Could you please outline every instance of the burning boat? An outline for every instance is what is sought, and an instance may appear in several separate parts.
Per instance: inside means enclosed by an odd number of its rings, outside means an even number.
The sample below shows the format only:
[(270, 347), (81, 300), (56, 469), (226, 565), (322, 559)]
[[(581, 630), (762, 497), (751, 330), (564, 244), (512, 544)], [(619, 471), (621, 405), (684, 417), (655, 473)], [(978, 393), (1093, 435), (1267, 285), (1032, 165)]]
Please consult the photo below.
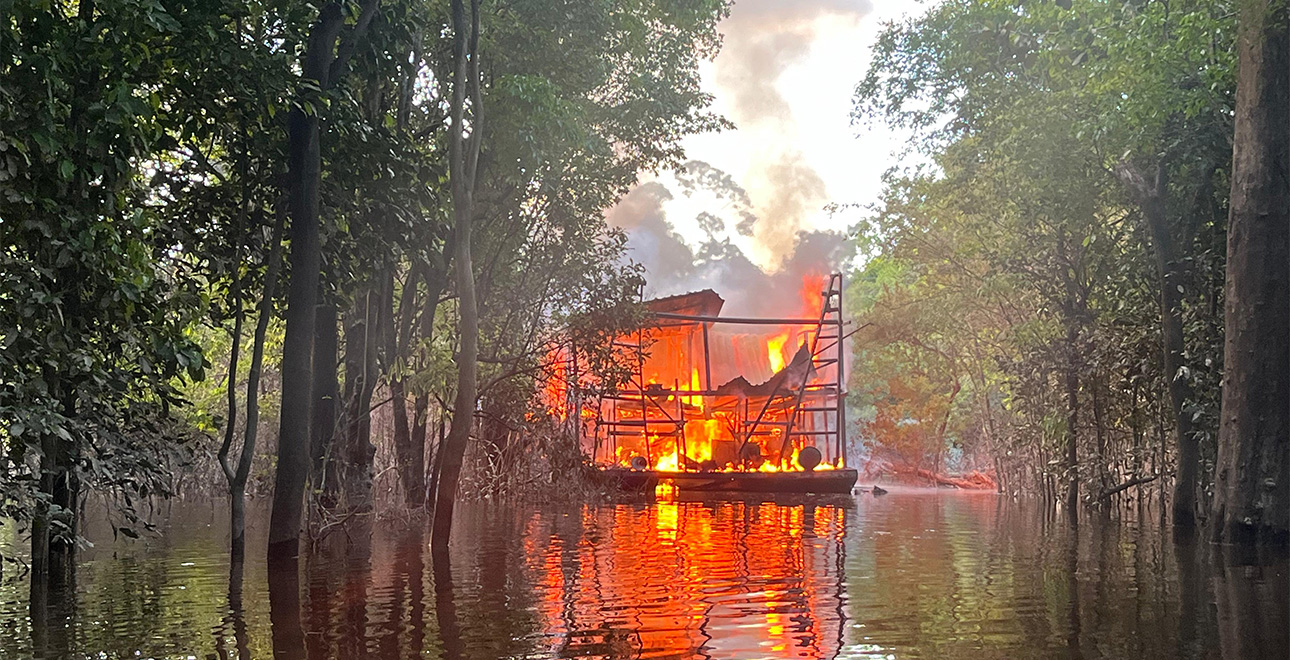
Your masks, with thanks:
[[(677, 489), (683, 491), (739, 491), (845, 493), (852, 489), (858, 474), (847, 466), (844, 391), (845, 382), (841, 275), (807, 279), (802, 296), (806, 312), (795, 318), (745, 318), (720, 316), (724, 300), (712, 289), (646, 301), (651, 318), (647, 327), (614, 339), (615, 347), (635, 357), (629, 382), (591, 399), (565, 402), (563, 410), (580, 410), (573, 423), (580, 445), (606, 478), (627, 489)], [(575, 363), (560, 368), (561, 379), (579, 372)], [(568, 382), (559, 388), (567, 400), (577, 388)]]

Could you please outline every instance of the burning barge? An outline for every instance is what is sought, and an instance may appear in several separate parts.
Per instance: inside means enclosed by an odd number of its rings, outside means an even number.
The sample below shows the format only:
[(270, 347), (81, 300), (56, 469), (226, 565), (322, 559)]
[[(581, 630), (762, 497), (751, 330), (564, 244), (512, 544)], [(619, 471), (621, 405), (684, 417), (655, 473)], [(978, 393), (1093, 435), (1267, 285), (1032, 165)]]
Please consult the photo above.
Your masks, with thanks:
[(554, 398), (565, 402), (563, 410), (578, 410), (573, 425), (583, 451), (591, 457), (605, 480), (626, 490), (674, 489), (689, 492), (849, 493), (857, 480), (857, 471), (846, 466), (845, 384), (841, 274), (806, 281), (801, 292), (805, 311), (800, 318), (743, 318), (719, 316), (724, 300), (711, 289), (645, 302), (652, 316), (650, 326), (613, 340), (614, 348), (630, 357), (632, 377), (624, 386), (578, 401), (577, 364), (567, 360), (558, 371), (563, 384)]

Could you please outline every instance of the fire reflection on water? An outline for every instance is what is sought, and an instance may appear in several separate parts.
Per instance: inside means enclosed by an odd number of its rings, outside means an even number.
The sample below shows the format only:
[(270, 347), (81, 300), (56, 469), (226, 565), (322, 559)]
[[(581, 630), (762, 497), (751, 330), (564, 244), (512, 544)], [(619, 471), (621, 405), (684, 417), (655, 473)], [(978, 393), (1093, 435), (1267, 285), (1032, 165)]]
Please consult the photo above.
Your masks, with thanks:
[(841, 589), (847, 509), (809, 504), (792, 506), (663, 501), (650, 508), (622, 506), (611, 509), (583, 508), (579, 527), (600, 536), (571, 545), (554, 528), (542, 542), (542, 530), (530, 527), (524, 562), (535, 584), (541, 584), (539, 629), (551, 641), (547, 652), (560, 656), (621, 657), (597, 653), (627, 642), (633, 657), (830, 657), (842, 647)]

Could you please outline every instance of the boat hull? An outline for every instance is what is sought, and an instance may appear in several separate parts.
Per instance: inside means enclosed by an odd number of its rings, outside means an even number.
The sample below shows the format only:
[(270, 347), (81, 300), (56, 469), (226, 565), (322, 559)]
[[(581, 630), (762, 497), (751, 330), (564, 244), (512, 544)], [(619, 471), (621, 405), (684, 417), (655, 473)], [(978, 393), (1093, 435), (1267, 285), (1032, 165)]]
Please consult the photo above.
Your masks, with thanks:
[(856, 482), (859, 473), (853, 469), (822, 470), (811, 472), (661, 472), (649, 470), (632, 470), (612, 468), (600, 470), (605, 479), (622, 490), (633, 491), (652, 491), (659, 483), (669, 483), (682, 492), (755, 492), (778, 493), (850, 493)]

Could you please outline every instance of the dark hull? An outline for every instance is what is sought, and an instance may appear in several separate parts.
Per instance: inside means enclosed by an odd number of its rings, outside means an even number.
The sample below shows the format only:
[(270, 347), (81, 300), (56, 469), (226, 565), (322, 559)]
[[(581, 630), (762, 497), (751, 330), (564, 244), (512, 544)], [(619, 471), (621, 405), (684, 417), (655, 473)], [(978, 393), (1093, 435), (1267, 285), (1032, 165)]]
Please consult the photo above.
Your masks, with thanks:
[(604, 478), (623, 490), (632, 491), (646, 491), (654, 489), (660, 482), (669, 482), (682, 492), (755, 492), (778, 493), (850, 493), (857, 480), (857, 471), (853, 469), (827, 470), (812, 472), (788, 472), (774, 473), (752, 472), (706, 472), (664, 473), (653, 471), (640, 471), (613, 468), (600, 471)]

